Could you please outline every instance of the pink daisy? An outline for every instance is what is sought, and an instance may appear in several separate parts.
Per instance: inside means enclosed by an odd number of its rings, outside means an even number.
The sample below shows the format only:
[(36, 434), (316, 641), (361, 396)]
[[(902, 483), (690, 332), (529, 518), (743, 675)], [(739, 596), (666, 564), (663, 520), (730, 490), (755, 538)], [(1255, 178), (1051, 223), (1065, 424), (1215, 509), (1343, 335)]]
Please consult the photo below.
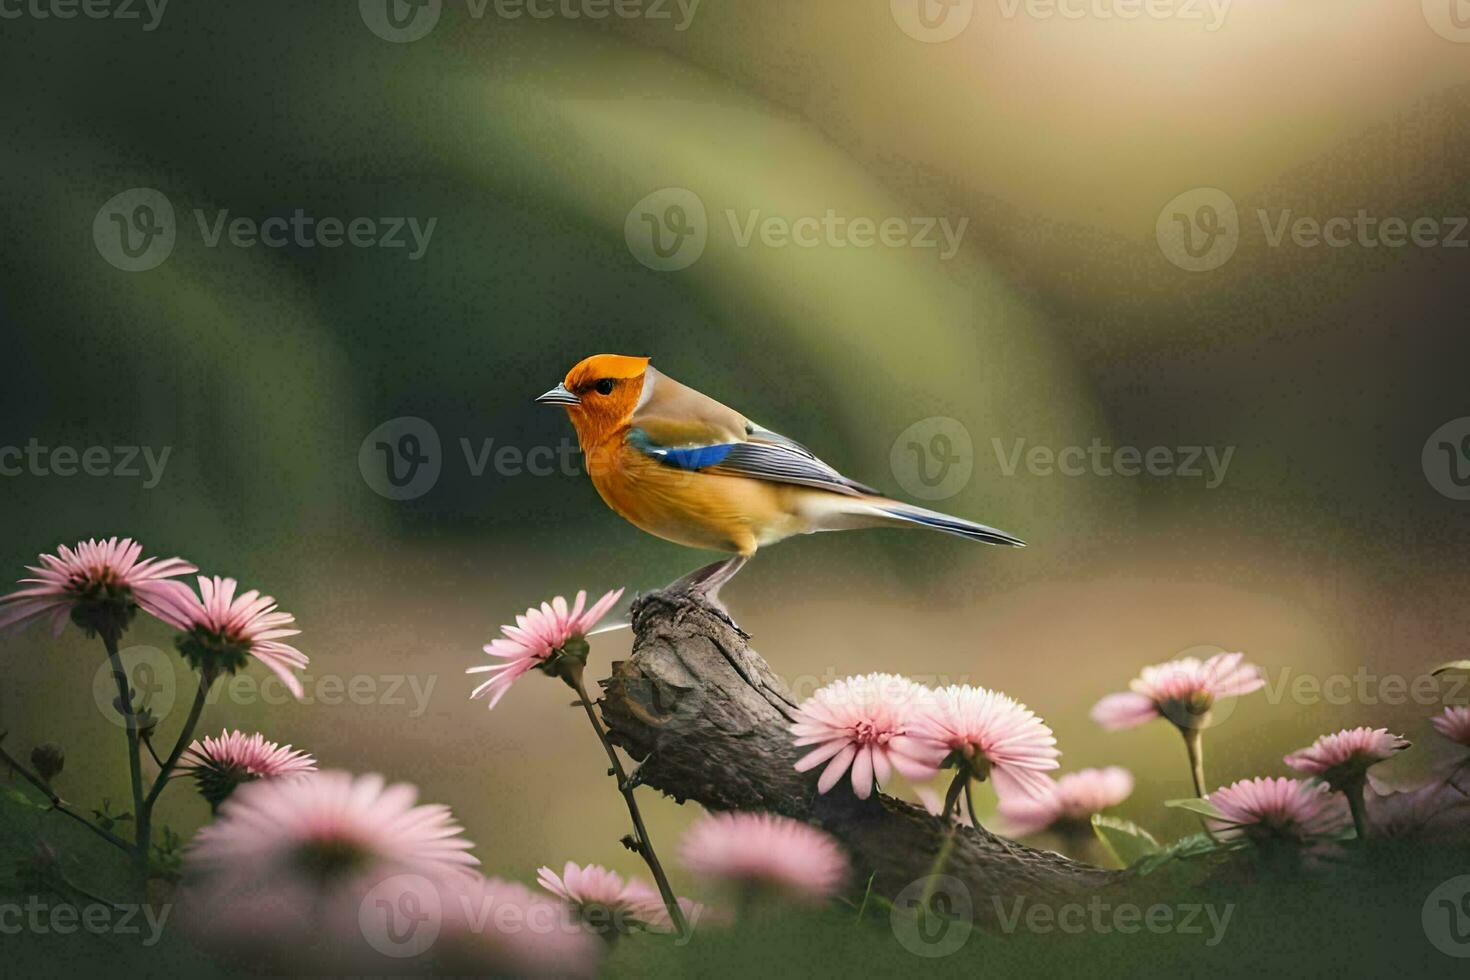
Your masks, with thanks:
[(1334, 790), (1343, 790), (1361, 786), (1369, 767), (1390, 758), (1396, 753), (1410, 747), (1410, 742), (1383, 729), (1361, 727), (1321, 736), (1310, 747), (1288, 754), (1284, 760), (1286, 765), (1297, 771), (1321, 777)]
[(1246, 837), (1253, 840), (1286, 839), (1302, 842), (1311, 838), (1335, 834), (1346, 827), (1348, 814), (1342, 798), (1333, 793), (1323, 784), (1313, 784), (1283, 777), (1242, 780), (1211, 793), (1207, 800), (1222, 813), (1222, 819), (1209, 818), (1210, 828), (1224, 838)]
[(0, 598), (0, 629), (18, 626), (40, 617), (49, 616), (54, 634), (59, 636), (69, 618), (92, 634), (103, 628), (123, 631), (137, 608), (160, 617), (160, 604), (169, 597), (188, 593), (187, 587), (172, 579), (198, 570), (180, 558), (139, 560), (141, 545), (131, 540), (114, 537), (103, 541), (91, 540), (77, 544), (75, 550), (62, 544), (56, 556), (39, 554), (40, 567), (26, 566), (37, 577), (20, 580), (28, 587)]
[(560, 877), (549, 867), (538, 868), (538, 883), (542, 888), (566, 902), (577, 916), (598, 932), (630, 933), (635, 928), (651, 928), (669, 916), (657, 890), (635, 878), (624, 880), (622, 876), (599, 865), (580, 866), (568, 860)]
[(1056, 739), (1049, 727), (1026, 706), (1001, 693), (984, 688), (952, 685), (938, 690), (926, 701), (912, 730), (917, 737), (942, 745), (952, 763), (966, 767), (977, 779), (992, 779), (999, 797), (1018, 794), (1036, 797), (1046, 795), (1051, 781), (1042, 773), (1059, 767)]
[(317, 770), (316, 761), (311, 755), (267, 740), (259, 732), (248, 736), (239, 731), (222, 731), (218, 738), (208, 737), (193, 742), (179, 759), (179, 771), (193, 774), (200, 793), (215, 809), (241, 784), (259, 779), (301, 774)]
[(540, 608), (532, 607), (516, 617), (516, 625), (501, 626), (502, 635), (483, 648), (484, 652), (504, 662), (467, 668), (466, 674), (488, 673), (492, 676), (473, 690), (471, 698), (489, 697), (489, 708), (493, 709), (515, 680), (531, 670), (547, 665), (554, 654), (574, 641), (583, 639), (617, 602), (625, 590), (621, 588), (607, 593), (589, 608), (584, 610), (587, 592), (579, 591), (571, 608), (562, 596), (557, 596), (549, 603), (543, 602)]
[(1131, 691), (1105, 696), (1093, 707), (1091, 718), (1110, 731), (1132, 728), (1159, 717), (1166, 718), (1182, 729), (1205, 727), (1209, 711), (1218, 699), (1250, 693), (1264, 686), (1265, 681), (1258, 668), (1243, 662), (1244, 653), (1219, 653), (1205, 661), (1188, 657), (1144, 668), (1139, 677), (1130, 682)]
[(1470, 707), (1460, 706), (1449, 706), (1444, 709), (1443, 713), (1431, 719), (1431, 724), (1441, 735), (1462, 746), (1470, 747)]
[(1041, 798), (1014, 796), (1000, 799), (998, 810), (1012, 836), (1024, 836), (1037, 833), (1058, 825), (1089, 828), (1092, 816), (1121, 803), (1130, 796), (1134, 786), (1134, 779), (1128, 770), (1115, 766), (1102, 769), (1089, 768), (1061, 776)]
[(285, 968), (306, 972), (361, 972), (368, 968), (359, 957), (370, 956), (361, 922), (364, 906), (372, 904), (375, 889), (406, 883), (439, 882), (456, 875), (469, 877), (478, 862), (446, 806), (416, 805), (417, 789), (409, 784), (387, 785), (381, 776), (328, 771), (284, 779), (265, 779), (241, 785), (221, 806), (217, 818), (198, 832), (183, 854), (184, 897), (179, 903), (185, 928), (204, 946), (276, 973)]
[(861, 799), (870, 797), (875, 782), (886, 783), (894, 769), (912, 780), (927, 780), (934, 775), (946, 751), (931, 741), (913, 737), (921, 706), (931, 692), (907, 678), (883, 672), (838, 680), (818, 690), (797, 709), (797, 721), (791, 726), (796, 746), (817, 746), (796, 762), (797, 771), (804, 772), (826, 763), (818, 784), (819, 793), (830, 791), (850, 768), (853, 792)]
[(684, 863), (692, 872), (738, 884), (767, 886), (781, 892), (812, 900), (822, 900), (836, 893), (847, 877), (848, 863), (840, 847), (832, 836), (795, 820), (773, 814), (735, 812), (706, 815), (698, 819), (685, 834), (681, 850)]
[(381, 775), (372, 774), (356, 777), (341, 771), (325, 771), (291, 779), (262, 780), (240, 786), (221, 807), (218, 819), (200, 830), (186, 852), (186, 868), (235, 876), (281, 875), (297, 879), (327, 880), (377, 867), (393, 868), (395, 872), (431, 875), (463, 871), (479, 863), (447, 807), (440, 805), (416, 805), (417, 788), (405, 783), (387, 785)]
[(431, 951), (439, 973), (468, 976), (593, 977), (608, 946), (573, 916), (565, 904), (536, 893), (520, 883), (477, 877), (442, 882), (442, 928)]
[(1439, 781), (1405, 792), (1393, 792), (1385, 794), (1368, 793), (1365, 801), (1367, 824), (1376, 838), (1470, 839), (1470, 795), (1448, 782)]
[(253, 657), (268, 667), (299, 700), (304, 694), (303, 685), (291, 671), (305, 668), (309, 661), (307, 656), (296, 648), (280, 641), (301, 632), (289, 626), (296, 621), (291, 614), (278, 611), (274, 598), (252, 589), (236, 597), (237, 581), (231, 578), (198, 576), (199, 596), (186, 589), (165, 598), (158, 613), (159, 617), (186, 634), (176, 641), (180, 651), (196, 670), (212, 675), (222, 672), (233, 674), (245, 666), (249, 657)]

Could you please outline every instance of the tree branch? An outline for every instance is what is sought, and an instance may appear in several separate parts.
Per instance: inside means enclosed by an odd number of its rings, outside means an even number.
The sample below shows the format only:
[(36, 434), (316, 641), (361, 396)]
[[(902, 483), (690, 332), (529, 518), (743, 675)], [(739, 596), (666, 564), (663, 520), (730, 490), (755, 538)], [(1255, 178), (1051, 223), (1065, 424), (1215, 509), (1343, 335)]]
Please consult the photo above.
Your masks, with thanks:
[[(683, 594), (659, 592), (640, 598), (633, 606), (634, 649), (631, 659), (616, 663), (599, 705), (613, 741), (641, 762), (637, 778), (680, 801), (695, 800), (711, 810), (770, 810), (816, 825), (833, 834), (850, 852), (862, 883), (875, 872), (873, 889), (891, 899), (925, 875), (948, 830), (946, 822), (911, 804), (878, 794), (866, 801), (855, 798), (845, 781), (825, 796), (815, 793), (816, 773), (798, 773), (793, 766), (800, 754), (788, 730), (798, 705), (787, 687), (737, 630), (702, 602)], [(1119, 884), (1128, 875), (1075, 862), (1058, 854), (1036, 850), (979, 829), (961, 829), (947, 871), (967, 885), (979, 918), (993, 918), (996, 908), (990, 897), (1052, 901), (1073, 899)]]
[(133, 846), (107, 830), (95, 824), (84, 816), (71, 808), (51, 787), (47, 782), (30, 771), (3, 748), (3, 740), (9, 732), (0, 732), (0, 759), (13, 771), (19, 774), (46, 797), (50, 805), (50, 809), (63, 814), (78, 822), (109, 843), (129, 853), (133, 852)]

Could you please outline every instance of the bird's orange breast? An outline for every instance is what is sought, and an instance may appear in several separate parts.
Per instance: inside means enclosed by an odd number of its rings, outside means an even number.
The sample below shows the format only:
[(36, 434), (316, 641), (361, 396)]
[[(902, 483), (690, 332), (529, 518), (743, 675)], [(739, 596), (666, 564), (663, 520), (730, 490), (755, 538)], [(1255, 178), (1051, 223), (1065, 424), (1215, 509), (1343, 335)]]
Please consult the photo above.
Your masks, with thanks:
[(750, 555), (760, 545), (804, 529), (795, 526), (793, 488), (752, 479), (680, 469), (661, 463), (617, 438), (587, 451), (588, 473), (601, 497), (611, 509), (636, 526), (659, 537), (688, 546)]

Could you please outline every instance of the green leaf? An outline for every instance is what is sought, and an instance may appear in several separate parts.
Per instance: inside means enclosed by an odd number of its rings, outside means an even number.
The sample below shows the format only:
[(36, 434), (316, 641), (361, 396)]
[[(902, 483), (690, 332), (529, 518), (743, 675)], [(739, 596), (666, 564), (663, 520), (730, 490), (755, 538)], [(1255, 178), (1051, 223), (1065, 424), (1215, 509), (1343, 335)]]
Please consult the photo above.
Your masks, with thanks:
[(1122, 866), (1128, 867), (1160, 851), (1161, 847), (1157, 840), (1144, 829), (1129, 821), (1101, 814), (1094, 814), (1091, 821), (1094, 832), (1105, 847)]
[(1134, 868), (1141, 876), (1151, 874), (1172, 861), (1198, 859), (1214, 854), (1221, 854), (1248, 846), (1244, 840), (1218, 840), (1202, 832), (1187, 836), (1176, 841), (1158, 853), (1147, 857)]
[(101, 808), (93, 808), (92, 812), (100, 826), (110, 831), (120, 822), (130, 821), (134, 818), (130, 812), (115, 814), (111, 812), (111, 800), (104, 797)]
[(161, 841), (154, 844), (150, 864), (153, 875), (172, 881), (178, 881), (182, 858), (181, 851), (183, 842), (181, 837), (169, 827), (163, 826), (161, 836)]
[(1224, 815), (1211, 803), (1207, 800), (1199, 798), (1185, 798), (1166, 801), (1164, 806), (1172, 808), (1181, 809), (1204, 816), (1224, 821)]
[(1470, 671), (1470, 660), (1458, 660), (1444, 663), (1432, 669), (1431, 675), (1436, 676), (1442, 673), (1453, 671)]
[(869, 876), (861, 905), (857, 908), (857, 923), (861, 924), (864, 918), (873, 890), (873, 884), (876, 877), (876, 871)]
[(46, 806), (35, 801), (17, 788), (8, 786), (3, 787), (4, 797), (13, 804), (27, 809), (46, 809)]

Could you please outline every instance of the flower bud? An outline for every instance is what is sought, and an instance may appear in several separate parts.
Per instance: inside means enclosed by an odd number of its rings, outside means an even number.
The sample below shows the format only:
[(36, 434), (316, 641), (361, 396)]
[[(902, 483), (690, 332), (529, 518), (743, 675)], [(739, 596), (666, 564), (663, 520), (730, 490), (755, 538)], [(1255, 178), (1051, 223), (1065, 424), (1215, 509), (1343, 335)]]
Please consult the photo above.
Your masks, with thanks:
[(33, 748), (30, 758), (33, 768), (42, 779), (48, 782), (62, 771), (64, 764), (64, 750), (60, 744), (53, 742), (47, 742)]
[(157, 727), (159, 720), (148, 707), (144, 707), (136, 712), (135, 717), (136, 726), (140, 737), (149, 738), (153, 735)]

